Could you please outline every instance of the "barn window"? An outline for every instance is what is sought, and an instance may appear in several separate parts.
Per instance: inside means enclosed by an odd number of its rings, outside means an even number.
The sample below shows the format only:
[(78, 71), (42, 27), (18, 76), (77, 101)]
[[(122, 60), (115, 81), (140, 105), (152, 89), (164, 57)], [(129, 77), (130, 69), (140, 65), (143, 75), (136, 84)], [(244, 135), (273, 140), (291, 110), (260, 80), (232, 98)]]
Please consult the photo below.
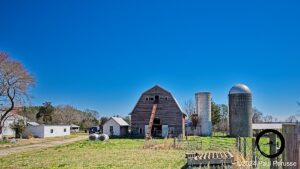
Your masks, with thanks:
[(155, 117), (153, 121), (153, 124), (161, 124), (160, 119), (160, 118)]
[(141, 128), (139, 128), (139, 133), (142, 134), (143, 133), (143, 129)]
[(64, 128), (64, 132), (66, 132), (66, 128)]
[(50, 129), (50, 133), (53, 133), (55, 131), (52, 129)]

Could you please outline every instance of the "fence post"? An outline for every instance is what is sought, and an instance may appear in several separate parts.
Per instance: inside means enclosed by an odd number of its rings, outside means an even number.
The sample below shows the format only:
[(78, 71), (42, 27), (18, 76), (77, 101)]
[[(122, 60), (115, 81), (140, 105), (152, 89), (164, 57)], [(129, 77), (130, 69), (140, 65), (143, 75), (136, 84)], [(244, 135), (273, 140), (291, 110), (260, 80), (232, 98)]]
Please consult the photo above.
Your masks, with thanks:
[(241, 139), (238, 135), (236, 138), (236, 146), (239, 152), (241, 152)]
[(239, 152), (242, 152), (242, 148), (241, 137), (238, 137), (238, 148)]
[[(274, 133), (270, 133), (269, 137), (270, 143), (270, 154), (276, 154), (277, 150), (276, 149), (276, 135)], [(277, 169), (277, 166), (273, 165), (273, 162), (277, 160), (277, 158), (270, 158), (270, 169)]]
[(252, 167), (255, 168), (256, 168), (257, 161), (256, 156), (256, 148), (255, 141), (256, 141), (254, 137), (252, 137), (252, 163), (253, 161), (252, 165), (253, 163)]
[(247, 139), (248, 138), (244, 137), (244, 157), (246, 160), (247, 152)]
[(174, 136), (174, 142), (173, 147), (176, 148), (176, 138)]

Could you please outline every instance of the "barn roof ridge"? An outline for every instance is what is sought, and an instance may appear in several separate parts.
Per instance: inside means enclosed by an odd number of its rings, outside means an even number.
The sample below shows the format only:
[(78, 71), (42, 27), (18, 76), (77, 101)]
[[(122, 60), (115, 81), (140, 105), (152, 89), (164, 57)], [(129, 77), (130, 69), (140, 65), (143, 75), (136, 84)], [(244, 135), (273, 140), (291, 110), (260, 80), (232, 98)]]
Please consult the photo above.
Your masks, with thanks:
[[(154, 86), (147, 90), (142, 93), (139, 98), (140, 98), (146, 93), (154, 89), (154, 88), (158, 88), (158, 89), (162, 90), (167, 93), (170, 94), (170, 95), (174, 100), (177, 106), (182, 113), (182, 114), (186, 116), (186, 114), (184, 113), (182, 108), (177, 100), (173, 94), (167, 90), (162, 87), (158, 85), (154, 85)], [(138, 103), (139, 102), (137, 102), (134, 107), (133, 110), (128, 114), (131, 115)]]
[(158, 85), (154, 85), (154, 86), (147, 90), (142, 93), (143, 94), (144, 94), (156, 88), (160, 89), (170, 94), (171, 94), (169, 91)]

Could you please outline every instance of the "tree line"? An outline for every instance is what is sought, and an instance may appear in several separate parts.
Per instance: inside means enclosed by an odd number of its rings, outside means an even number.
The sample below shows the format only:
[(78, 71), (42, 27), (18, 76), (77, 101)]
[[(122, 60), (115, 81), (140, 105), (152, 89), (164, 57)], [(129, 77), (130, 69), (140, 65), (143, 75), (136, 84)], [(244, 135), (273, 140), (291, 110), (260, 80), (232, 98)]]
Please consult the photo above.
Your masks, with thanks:
[[(228, 131), (229, 129), (229, 113), (228, 106), (225, 104), (216, 104), (212, 99), (211, 106), (211, 118), (214, 132), (215, 131)], [(252, 122), (255, 123), (260, 123), (281, 122), (300, 122), (300, 110), (298, 110), (295, 114), (288, 117), (285, 121), (281, 121), (277, 118), (271, 115), (265, 114), (257, 108), (253, 106), (252, 111)], [(194, 101), (190, 99), (184, 103), (184, 111), (187, 115), (187, 119), (192, 122), (192, 126), (196, 127), (196, 125), (201, 119), (201, 117), (197, 117), (195, 109), (195, 105)], [(297, 102), (298, 106), (300, 106), (300, 102)]]
[(95, 126), (100, 124), (99, 119), (98, 121), (99, 116), (99, 112), (98, 112), (94, 110), (87, 109), (83, 111), (76, 108), (70, 105), (65, 105), (53, 106), (50, 102), (46, 102), (41, 106), (31, 106), (23, 107), (20, 113), (20, 115), (24, 116), (25, 117), (30, 121), (35, 121), (39, 123), (40, 124), (49, 124), (47, 125), (56, 124), (65, 124), (69, 125), (73, 124), (78, 125), (82, 128), (80, 129), (86, 129), (92, 126)]

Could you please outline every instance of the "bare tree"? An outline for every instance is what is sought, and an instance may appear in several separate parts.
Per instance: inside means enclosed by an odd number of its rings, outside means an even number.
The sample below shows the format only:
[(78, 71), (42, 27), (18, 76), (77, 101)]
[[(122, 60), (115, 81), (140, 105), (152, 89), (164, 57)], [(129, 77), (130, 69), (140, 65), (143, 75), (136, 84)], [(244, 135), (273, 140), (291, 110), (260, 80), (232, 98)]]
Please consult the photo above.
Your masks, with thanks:
[(298, 122), (298, 118), (294, 115), (291, 116), (286, 119), (286, 122), (290, 122), (293, 123)]
[(229, 113), (228, 106), (224, 104), (220, 104), (222, 105), (217, 105), (220, 107), (220, 111), (221, 119), (219, 123), (219, 126), (220, 130), (224, 132), (224, 131), (228, 131), (229, 129)]
[[(292, 115), (286, 119), (286, 122), (293, 122), (291, 123), (299, 122), (300, 116), (300, 110), (299, 110), (297, 111), (295, 112), (297, 113), (292, 113), (295, 115)], [(297, 101), (298, 106), (300, 106), (300, 101)]]
[(0, 111), (3, 113), (0, 113), (0, 135), (2, 135), (4, 124), (4, 123), (7, 119), (12, 113), (12, 112), (15, 108), (16, 104), (20, 104), (22, 103), (27, 99), (29, 99), (28, 90), (28, 89), (34, 85), (34, 80), (33, 76), (29, 74), (29, 73), (23, 66), (20, 62), (10, 59), (6, 53), (0, 52)]
[(273, 122), (273, 118), (274, 120), (273, 116), (269, 115), (266, 115), (264, 118), (264, 122)]
[(255, 123), (263, 122), (263, 113), (256, 108), (254, 107), (252, 110), (253, 117), (252, 118), (252, 122)]
[(188, 99), (190, 100), (185, 101), (184, 106), (184, 110), (188, 117), (188, 119), (190, 119), (191, 121), (192, 116), (195, 112), (195, 104), (193, 100), (192, 99)]
[(86, 109), (85, 112), (89, 114), (92, 114), (90, 115), (97, 119), (100, 118), (100, 113), (98, 111), (90, 109)]
[(109, 117), (104, 116), (100, 118), (100, 125), (104, 125), (109, 119)]
[(65, 106), (60, 106), (56, 107), (56, 109), (54, 113), (54, 122), (59, 123), (69, 124), (69, 125), (75, 122), (76, 123), (78, 124), (80, 120), (80, 113), (78, 113), (78, 110), (77, 110), (73, 107), (69, 105), (63, 105)]

